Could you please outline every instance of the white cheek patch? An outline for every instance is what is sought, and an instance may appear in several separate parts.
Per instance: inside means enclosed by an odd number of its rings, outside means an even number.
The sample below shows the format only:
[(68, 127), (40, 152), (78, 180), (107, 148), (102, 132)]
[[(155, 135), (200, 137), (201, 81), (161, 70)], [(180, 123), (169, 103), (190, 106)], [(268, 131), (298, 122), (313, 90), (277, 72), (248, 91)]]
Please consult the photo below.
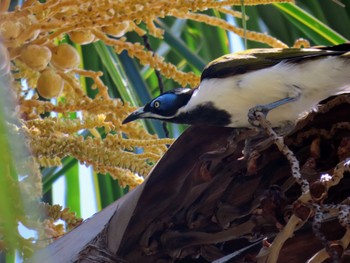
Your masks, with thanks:
[(165, 120), (174, 118), (177, 115), (169, 116), (165, 116), (154, 113), (148, 112), (144, 112), (146, 113), (142, 114), (142, 118), (148, 118), (161, 119), (165, 119)]

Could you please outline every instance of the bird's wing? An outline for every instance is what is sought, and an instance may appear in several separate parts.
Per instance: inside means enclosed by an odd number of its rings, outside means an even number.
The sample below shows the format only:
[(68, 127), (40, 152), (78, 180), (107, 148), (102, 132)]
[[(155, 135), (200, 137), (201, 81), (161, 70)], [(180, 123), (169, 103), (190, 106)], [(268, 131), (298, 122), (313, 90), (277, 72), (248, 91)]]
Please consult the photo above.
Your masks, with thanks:
[(350, 51), (350, 44), (347, 43), (336, 46), (330, 47), (304, 48), (296, 48), (278, 49), (274, 48), (258, 49), (254, 49), (225, 55), (209, 63), (205, 68), (201, 76), (201, 80), (213, 78), (222, 78), (240, 74), (273, 66), (281, 62), (292, 63), (296, 63), (304, 60), (316, 58), (323, 56), (338, 56), (346, 53)]

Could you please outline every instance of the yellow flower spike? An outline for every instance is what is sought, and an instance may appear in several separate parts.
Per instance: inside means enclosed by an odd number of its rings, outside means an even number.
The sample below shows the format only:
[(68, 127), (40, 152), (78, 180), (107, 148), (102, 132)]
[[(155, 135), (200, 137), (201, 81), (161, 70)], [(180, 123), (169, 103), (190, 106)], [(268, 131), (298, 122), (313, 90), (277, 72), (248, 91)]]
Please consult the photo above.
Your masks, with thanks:
[(114, 46), (116, 50), (116, 52), (120, 52), (124, 50), (128, 52), (129, 56), (133, 57), (134, 56), (140, 60), (141, 64), (149, 64), (153, 68), (160, 70), (165, 77), (172, 78), (176, 81), (183, 86), (185, 86), (188, 84), (194, 87), (199, 84), (199, 77), (192, 73), (185, 73), (177, 70), (177, 68), (172, 64), (165, 62), (157, 55), (152, 52), (144, 50), (143, 46), (131, 43), (109, 38), (102, 32), (97, 30), (93, 30), (93, 32), (98, 38), (102, 40), (109, 45)]
[(39, 72), (34, 70), (29, 67), (23, 62), (22, 62), (19, 60), (14, 60), (15, 64), (18, 71), (18, 72), (13, 74), (14, 79), (15, 78), (22, 79), (26, 79), (27, 81), (28, 86), (32, 88), (36, 87), (37, 81), (40, 75), (40, 73)]
[(57, 157), (57, 156), (53, 158), (50, 158), (42, 156), (43, 157), (40, 157), (36, 158), (36, 162), (42, 167), (51, 167), (60, 166), (62, 165), (61, 160), (61, 158)]
[(59, 74), (63, 80), (65, 80), (72, 89), (73, 87), (73, 92), (75, 96), (81, 97), (82, 96), (86, 96), (81, 87), (77, 78), (73, 74), (69, 73), (57, 72), (57, 74)]
[(69, 208), (64, 208), (60, 213), (60, 219), (66, 222), (68, 230), (69, 229), (71, 229), (75, 227), (81, 223), (82, 221), (82, 219), (76, 217), (76, 213), (75, 212), (71, 212), (70, 213)]
[(121, 187), (126, 188), (124, 187), (128, 186), (132, 189), (134, 188), (143, 182), (144, 179), (141, 177), (133, 173), (128, 170), (123, 169), (116, 167), (107, 167), (106, 170), (112, 177), (112, 178), (116, 180), (117, 179), (121, 186)]
[(294, 42), (294, 43), (293, 47), (296, 48), (310, 48), (310, 46), (311, 46), (309, 41), (305, 39), (301, 38), (300, 38), (298, 39)]
[(114, 131), (115, 126), (114, 128), (114, 125), (107, 125), (103, 126), (105, 130), (106, 133), (110, 133), (113, 129)]
[(174, 139), (170, 139), (166, 138), (164, 139), (147, 139), (143, 140), (129, 139), (124, 139), (122, 138), (118, 135), (113, 135), (109, 134), (105, 139), (104, 141), (107, 145), (108, 146), (113, 146), (117, 144), (122, 147), (126, 148), (127, 147), (134, 147), (132, 146), (141, 147), (145, 147), (149, 145), (152, 145), (152, 147), (160, 147), (167, 144), (172, 144), (174, 141)]
[(99, 138), (100, 140), (101, 136), (100, 133), (94, 128), (92, 128), (88, 130), (92, 133), (91, 134), (96, 138)]
[(58, 237), (64, 234), (63, 227), (63, 225), (62, 224), (56, 225), (54, 224), (54, 220), (50, 219), (47, 219), (43, 221), (44, 236), (47, 238), (53, 238)]
[(108, 87), (105, 85), (103, 83), (100, 78), (103, 74), (102, 72), (97, 72), (79, 69), (75, 69), (71, 72), (73, 72), (80, 75), (81, 76), (92, 78), (97, 87), (99, 92), (98, 95), (102, 98), (107, 99), (109, 98), (108, 91)]
[[(241, 18), (242, 20), (243, 16), (242, 12), (237, 11), (227, 8), (221, 7), (219, 7), (216, 9), (222, 13), (230, 15), (234, 17)], [(247, 21), (250, 18), (247, 15), (245, 17)]]
[[(85, 141), (77, 140), (76, 141), (75, 136), (70, 135), (61, 137), (53, 136), (44, 137), (46, 136), (37, 137), (37, 136), (31, 138), (31, 146), (34, 156), (45, 156), (52, 159), (55, 156), (62, 158), (66, 155), (70, 155), (85, 163), (98, 167), (110, 166), (123, 168), (124, 169), (130, 169), (134, 172), (145, 175), (150, 171), (151, 167), (146, 161), (150, 159), (154, 162), (160, 158), (160, 155), (150, 153), (144, 154), (134, 154), (129, 152), (125, 152), (114, 148), (105, 147), (109, 144), (105, 144), (104, 141), (98, 138), (94, 138), (88, 137)], [(49, 147), (49, 145), (54, 145), (54, 147)], [(65, 152), (64, 156), (60, 155)]]
[(156, 27), (154, 24), (154, 18), (150, 18), (152, 17), (148, 18), (147, 18), (145, 22), (146, 22), (146, 25), (149, 30), (149, 34), (152, 35), (157, 38), (162, 39), (163, 39), (164, 30), (161, 29)]
[(268, 35), (263, 33), (253, 32), (248, 30), (244, 31), (244, 29), (236, 27), (222, 19), (221, 18), (213, 17), (204, 14), (188, 13), (183, 13), (176, 11), (172, 12), (176, 17), (180, 17), (186, 19), (190, 19), (196, 21), (205, 23), (213, 26), (217, 26), (226, 30), (231, 31), (238, 35), (242, 37), (246, 37), (247, 39), (265, 43), (272, 47), (279, 48), (288, 48), (288, 46), (279, 40)]

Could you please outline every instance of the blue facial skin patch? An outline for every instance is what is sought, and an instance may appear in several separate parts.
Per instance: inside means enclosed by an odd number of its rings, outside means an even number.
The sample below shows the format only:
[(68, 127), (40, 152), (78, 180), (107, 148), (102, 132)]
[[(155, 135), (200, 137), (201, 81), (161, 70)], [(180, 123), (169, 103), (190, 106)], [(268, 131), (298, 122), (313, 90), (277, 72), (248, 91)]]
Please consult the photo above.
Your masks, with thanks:
[(181, 102), (180, 97), (174, 94), (166, 93), (153, 100), (150, 104), (150, 108), (151, 107), (153, 112), (155, 113), (159, 113), (166, 116), (171, 116), (175, 114), (179, 107), (182, 107)]
[[(167, 93), (162, 95), (153, 101), (151, 103), (151, 107), (156, 108), (157, 108), (160, 110), (165, 110), (165, 111), (170, 109), (175, 104), (177, 104), (176, 101), (178, 98), (178, 96), (174, 94)], [(159, 103), (159, 106), (155, 105), (158, 103)]]
[(175, 115), (178, 109), (185, 105), (188, 101), (190, 97), (190, 96), (185, 93), (181, 94), (168, 93), (164, 93), (150, 102), (150, 103), (145, 106), (145, 111), (149, 111), (153, 113), (158, 114), (165, 116), (171, 116)]

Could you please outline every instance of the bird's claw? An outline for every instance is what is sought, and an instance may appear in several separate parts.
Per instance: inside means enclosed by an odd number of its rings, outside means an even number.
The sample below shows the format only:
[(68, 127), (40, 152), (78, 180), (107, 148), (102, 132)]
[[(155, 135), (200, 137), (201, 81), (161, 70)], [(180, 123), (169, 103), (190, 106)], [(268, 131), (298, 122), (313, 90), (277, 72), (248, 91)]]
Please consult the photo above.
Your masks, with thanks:
[(250, 109), (249, 108), (248, 115), (248, 119), (249, 123), (253, 126), (258, 127), (260, 126), (259, 118), (259, 114), (257, 113), (262, 113), (265, 118), (270, 110), (268, 106), (264, 105), (258, 105), (254, 107)]

